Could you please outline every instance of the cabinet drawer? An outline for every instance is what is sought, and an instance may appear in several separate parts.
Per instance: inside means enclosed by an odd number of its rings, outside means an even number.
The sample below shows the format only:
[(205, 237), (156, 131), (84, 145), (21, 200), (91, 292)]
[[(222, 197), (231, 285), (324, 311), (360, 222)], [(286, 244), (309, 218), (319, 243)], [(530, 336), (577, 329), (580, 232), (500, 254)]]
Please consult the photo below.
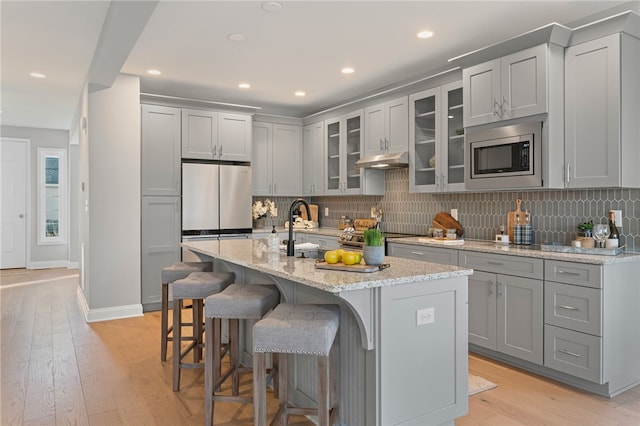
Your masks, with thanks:
[(545, 282), (545, 323), (573, 330), (598, 336), (602, 336), (601, 306), (602, 296), (601, 290), (570, 285), (551, 282)]
[(602, 338), (565, 329), (549, 325), (545, 325), (545, 340), (544, 349), (545, 355), (544, 365), (550, 368), (597, 383), (601, 384), (605, 383), (602, 368)]
[(451, 249), (444, 249), (414, 245), (388, 243), (389, 253), (387, 255), (422, 261), (458, 266), (458, 251)]
[(585, 264), (579, 263), (549, 260), (545, 260), (545, 280), (596, 288), (602, 288), (602, 272), (600, 265)]
[(537, 259), (517, 256), (490, 254), (467, 251), (460, 251), (459, 265), (483, 271), (517, 276), (526, 278), (543, 279), (543, 267), (544, 263), (542, 259)]

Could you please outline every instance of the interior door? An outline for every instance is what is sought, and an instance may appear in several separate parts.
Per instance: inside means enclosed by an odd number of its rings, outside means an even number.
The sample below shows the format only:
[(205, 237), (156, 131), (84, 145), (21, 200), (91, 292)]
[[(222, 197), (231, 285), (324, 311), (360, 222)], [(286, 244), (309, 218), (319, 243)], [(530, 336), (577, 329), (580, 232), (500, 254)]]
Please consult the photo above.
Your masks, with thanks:
[(2, 166), (1, 177), (1, 214), (0, 218), (1, 224), (1, 254), (0, 265), (1, 269), (12, 268), (26, 268), (26, 224), (27, 202), (27, 140), (12, 139), (2, 138), (1, 143), (1, 162)]

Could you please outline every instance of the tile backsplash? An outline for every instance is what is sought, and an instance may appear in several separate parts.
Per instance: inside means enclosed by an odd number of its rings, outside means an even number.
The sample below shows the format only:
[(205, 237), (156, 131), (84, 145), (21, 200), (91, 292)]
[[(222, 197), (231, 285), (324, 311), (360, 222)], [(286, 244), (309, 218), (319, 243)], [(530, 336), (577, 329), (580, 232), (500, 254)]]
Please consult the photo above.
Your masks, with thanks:
[[(483, 193), (419, 194), (408, 193), (408, 169), (386, 170), (386, 188), (384, 196), (332, 196), (314, 197), (309, 200), (320, 206), (320, 226), (337, 228), (339, 216), (360, 217), (370, 217), (370, 208), (377, 205), (385, 210), (381, 226), (383, 231), (424, 235), (435, 214), (441, 211), (449, 212), (453, 208), (458, 209), (458, 219), (464, 229), (464, 238), (491, 240), (501, 225), (506, 224), (506, 213), (516, 208), (515, 199), (522, 199), (522, 210), (530, 210), (534, 232), (534, 244), (557, 242), (567, 246), (576, 236), (576, 227), (578, 223), (591, 220), (595, 223), (607, 223), (608, 211), (612, 209), (622, 210), (623, 216), (622, 226), (618, 224), (621, 234), (621, 243), (626, 245), (628, 251), (640, 252), (640, 188), (627, 189), (546, 190), (534, 191), (506, 191)], [(283, 225), (294, 197), (274, 197), (279, 213), (277, 218), (267, 220), (267, 225)], [(324, 216), (325, 207), (329, 207), (329, 217)]]

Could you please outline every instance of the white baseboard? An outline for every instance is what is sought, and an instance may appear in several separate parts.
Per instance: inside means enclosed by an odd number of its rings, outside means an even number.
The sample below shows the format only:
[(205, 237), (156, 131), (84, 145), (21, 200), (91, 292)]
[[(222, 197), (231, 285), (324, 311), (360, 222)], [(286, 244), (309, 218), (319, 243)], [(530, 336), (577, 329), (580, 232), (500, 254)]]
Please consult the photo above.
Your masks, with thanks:
[(69, 267), (69, 262), (66, 260), (58, 260), (56, 261), (41, 261), (31, 262), (27, 265), (28, 269), (40, 269), (61, 268), (65, 268)]
[(143, 312), (142, 304), (138, 304), (119, 306), (106, 308), (90, 309), (86, 300), (84, 293), (80, 287), (78, 287), (77, 292), (78, 302), (83, 312), (86, 322), (90, 323), (104, 321), (127, 318), (142, 316)]
[(70, 269), (79, 269), (80, 267), (80, 262), (74, 262), (71, 261), (67, 262), (67, 268)]

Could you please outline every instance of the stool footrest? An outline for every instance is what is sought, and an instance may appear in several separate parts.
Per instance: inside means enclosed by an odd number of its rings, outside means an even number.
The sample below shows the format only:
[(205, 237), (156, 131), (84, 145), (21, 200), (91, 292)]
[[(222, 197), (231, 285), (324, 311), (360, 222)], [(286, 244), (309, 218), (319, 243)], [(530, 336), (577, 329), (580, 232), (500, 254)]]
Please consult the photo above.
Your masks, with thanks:
[(254, 398), (250, 397), (232, 396), (226, 395), (214, 395), (211, 397), (213, 401), (230, 402), (237, 402), (252, 403)]
[(204, 368), (204, 363), (180, 363), (180, 368), (196, 369), (200, 369)]

